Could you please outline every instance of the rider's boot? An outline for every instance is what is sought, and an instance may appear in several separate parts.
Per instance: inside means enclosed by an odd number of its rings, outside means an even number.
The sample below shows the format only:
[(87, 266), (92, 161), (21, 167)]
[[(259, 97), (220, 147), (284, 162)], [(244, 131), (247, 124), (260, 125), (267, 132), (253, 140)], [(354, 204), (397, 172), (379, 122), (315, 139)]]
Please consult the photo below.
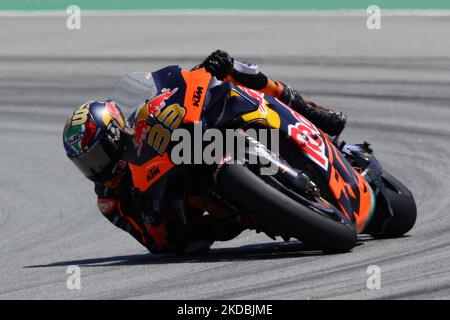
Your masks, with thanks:
[(304, 100), (297, 92), (288, 85), (283, 84), (283, 91), (279, 99), (290, 106), (296, 111), (305, 117), (326, 133), (332, 136), (339, 136), (345, 127), (346, 121), (346, 117), (344, 113), (334, 111), (318, 105), (312, 102)]

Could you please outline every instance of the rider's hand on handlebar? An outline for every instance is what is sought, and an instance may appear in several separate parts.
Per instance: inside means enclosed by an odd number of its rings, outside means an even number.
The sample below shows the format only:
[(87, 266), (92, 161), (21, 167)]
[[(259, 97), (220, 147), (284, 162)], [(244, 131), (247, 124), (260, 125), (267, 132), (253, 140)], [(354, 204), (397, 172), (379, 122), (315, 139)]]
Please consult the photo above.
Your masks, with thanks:
[(219, 80), (223, 80), (226, 76), (230, 74), (233, 68), (234, 60), (228, 53), (222, 50), (216, 50), (206, 58), (202, 65), (205, 69)]

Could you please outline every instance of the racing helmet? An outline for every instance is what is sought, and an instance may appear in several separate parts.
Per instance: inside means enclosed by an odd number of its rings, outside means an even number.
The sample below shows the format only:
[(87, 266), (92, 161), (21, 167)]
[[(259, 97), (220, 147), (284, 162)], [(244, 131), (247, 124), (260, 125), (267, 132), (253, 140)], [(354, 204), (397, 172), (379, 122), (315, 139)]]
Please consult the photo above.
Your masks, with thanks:
[(75, 109), (65, 125), (63, 133), (63, 141), (65, 150), (68, 157), (83, 174), (89, 179), (98, 183), (103, 183), (111, 180), (114, 176), (119, 166), (119, 162), (123, 157), (125, 147), (122, 134), (128, 132), (127, 123), (120, 109), (113, 100), (107, 100), (105, 101), (89, 101)]

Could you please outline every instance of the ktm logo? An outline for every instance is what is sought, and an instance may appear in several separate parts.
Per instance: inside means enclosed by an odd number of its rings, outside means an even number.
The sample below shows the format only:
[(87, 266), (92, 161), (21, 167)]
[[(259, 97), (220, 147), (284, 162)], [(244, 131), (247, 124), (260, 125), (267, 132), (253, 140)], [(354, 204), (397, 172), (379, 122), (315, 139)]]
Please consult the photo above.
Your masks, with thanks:
[(199, 107), (199, 106), (203, 92), (203, 90), (204, 88), (199, 86), (194, 93), (194, 95), (192, 99), (192, 102), (194, 106)]
[(151, 181), (153, 178), (159, 174), (160, 174), (160, 171), (159, 166), (155, 166), (151, 168), (150, 169), (147, 174), (147, 181)]

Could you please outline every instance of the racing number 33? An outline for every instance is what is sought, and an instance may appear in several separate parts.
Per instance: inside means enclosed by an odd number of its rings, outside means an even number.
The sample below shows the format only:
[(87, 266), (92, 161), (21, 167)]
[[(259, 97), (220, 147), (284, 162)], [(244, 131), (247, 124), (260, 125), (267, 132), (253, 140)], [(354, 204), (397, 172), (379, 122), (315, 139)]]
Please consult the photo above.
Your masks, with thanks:
[(171, 130), (172, 131), (178, 128), (182, 121), (185, 115), (186, 110), (178, 104), (173, 104), (164, 109), (158, 116), (158, 120), (160, 123), (153, 125), (148, 136), (148, 144), (156, 151), (160, 154), (164, 153), (170, 141)]

